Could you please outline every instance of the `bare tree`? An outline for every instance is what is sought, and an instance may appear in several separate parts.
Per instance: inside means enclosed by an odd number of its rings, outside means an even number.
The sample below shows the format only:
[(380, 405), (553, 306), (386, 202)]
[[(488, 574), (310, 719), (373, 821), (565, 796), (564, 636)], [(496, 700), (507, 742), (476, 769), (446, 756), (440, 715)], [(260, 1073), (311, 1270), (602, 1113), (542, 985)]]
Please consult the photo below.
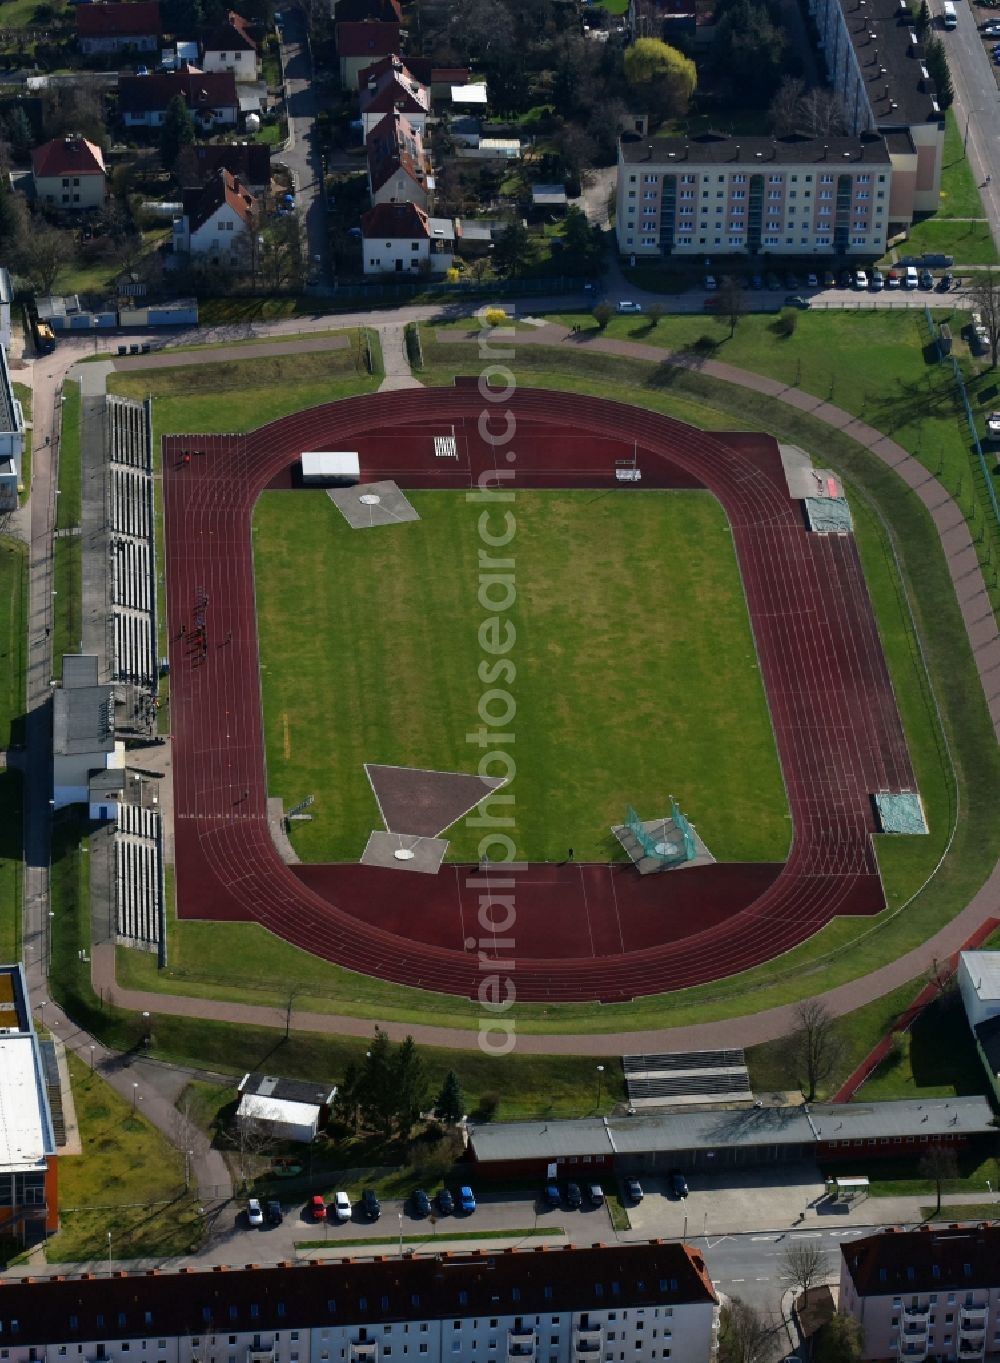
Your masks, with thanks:
[(996, 369), (1000, 355), (1000, 273), (991, 268), (979, 273), (971, 290), (974, 310), (979, 313), (989, 341), (991, 353), (991, 367)]
[(816, 1000), (804, 1000), (795, 1007), (794, 1014), (798, 1025), (791, 1039), (792, 1053), (804, 1079), (806, 1088), (806, 1101), (814, 1101), (819, 1086), (833, 1073), (843, 1054), (843, 1044), (836, 1021), (823, 1004)]
[(829, 1266), (825, 1252), (821, 1245), (812, 1242), (800, 1241), (789, 1245), (782, 1256), (781, 1265), (782, 1276), (789, 1280), (798, 1294), (807, 1295), (813, 1287), (818, 1286), (828, 1274)]
[(256, 1118), (237, 1115), (224, 1135), (225, 1140), (235, 1152), (241, 1186), (245, 1188), (256, 1174), (261, 1160), (273, 1147), (273, 1137), (267, 1126)]
[(719, 1363), (764, 1363), (770, 1354), (772, 1329), (769, 1322), (760, 1311), (737, 1296), (732, 1296), (721, 1314), (719, 1338)]
[(17, 248), (17, 264), (22, 273), (26, 275), (33, 289), (40, 295), (45, 296), (51, 293), (59, 276), (74, 257), (74, 245), (69, 234), (36, 220), (30, 223)]
[(940, 1212), (943, 1184), (958, 1177), (958, 1163), (954, 1150), (947, 1146), (937, 1145), (929, 1148), (920, 1161), (919, 1168), (922, 1175), (935, 1183), (936, 1195), (935, 1215)]
[(814, 137), (845, 135), (848, 131), (838, 96), (827, 87), (816, 86), (806, 92), (800, 102), (800, 115), (799, 126), (801, 130)]
[(718, 315), (729, 323), (731, 339), (735, 333), (736, 327), (746, 311), (746, 299), (742, 282), (738, 276), (728, 275), (721, 278), (718, 295)]
[(798, 77), (784, 76), (769, 106), (769, 117), (773, 133), (779, 136), (794, 132), (798, 127), (802, 101), (805, 91), (804, 81)]

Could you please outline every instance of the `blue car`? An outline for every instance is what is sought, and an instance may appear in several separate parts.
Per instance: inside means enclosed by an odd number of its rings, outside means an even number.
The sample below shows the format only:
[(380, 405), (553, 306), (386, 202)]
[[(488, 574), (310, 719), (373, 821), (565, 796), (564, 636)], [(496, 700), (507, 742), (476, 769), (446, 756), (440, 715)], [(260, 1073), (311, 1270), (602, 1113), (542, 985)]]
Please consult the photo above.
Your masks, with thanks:
[(476, 1209), (476, 1200), (472, 1189), (468, 1186), (464, 1186), (460, 1188), (459, 1197), (460, 1205), (462, 1212), (469, 1214), (474, 1213)]

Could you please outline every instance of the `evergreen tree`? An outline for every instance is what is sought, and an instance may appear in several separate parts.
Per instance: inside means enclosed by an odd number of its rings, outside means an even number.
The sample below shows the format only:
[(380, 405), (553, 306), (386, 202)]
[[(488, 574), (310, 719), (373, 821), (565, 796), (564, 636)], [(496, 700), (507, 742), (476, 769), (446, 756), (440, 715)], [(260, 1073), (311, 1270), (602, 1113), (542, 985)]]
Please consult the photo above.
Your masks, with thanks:
[(30, 121), (23, 107), (17, 105), (7, 117), (6, 121), (7, 131), (13, 152), (16, 158), (20, 160), (26, 159), (30, 154), (34, 144), (34, 132)]
[(394, 1081), (392, 1048), (387, 1033), (377, 1028), (361, 1072), (359, 1087), (359, 1096), (361, 1111), (366, 1126), (379, 1130), (384, 1137), (389, 1138), (393, 1133), (396, 1115), (396, 1105), (393, 1091)]
[(436, 1101), (434, 1109), (435, 1116), (440, 1120), (448, 1124), (454, 1124), (461, 1120), (464, 1113), (464, 1098), (462, 1094), (457, 1076), (454, 1071), (448, 1071)]
[(939, 38), (933, 37), (927, 41), (925, 61), (928, 71), (935, 86), (938, 103), (942, 110), (947, 110), (954, 102), (954, 91), (950, 74), (946, 52), (943, 43)]
[(400, 1046), (393, 1059), (392, 1070), (395, 1111), (394, 1115), (399, 1126), (401, 1135), (407, 1136), (424, 1109), (427, 1099), (427, 1084), (424, 1062), (417, 1049), (412, 1037), (408, 1036)]
[(916, 28), (919, 36), (923, 38), (931, 27), (931, 15), (928, 3), (928, 0), (921, 0), (921, 2), (916, 19)]
[(169, 169), (173, 168), (182, 149), (192, 144), (195, 138), (195, 129), (193, 119), (182, 95), (176, 95), (170, 101), (166, 110), (160, 136), (160, 149), (163, 165)]
[(494, 267), (500, 276), (511, 276), (521, 274), (530, 263), (533, 254), (531, 241), (528, 231), (518, 219), (507, 225), (496, 244), (494, 255)]

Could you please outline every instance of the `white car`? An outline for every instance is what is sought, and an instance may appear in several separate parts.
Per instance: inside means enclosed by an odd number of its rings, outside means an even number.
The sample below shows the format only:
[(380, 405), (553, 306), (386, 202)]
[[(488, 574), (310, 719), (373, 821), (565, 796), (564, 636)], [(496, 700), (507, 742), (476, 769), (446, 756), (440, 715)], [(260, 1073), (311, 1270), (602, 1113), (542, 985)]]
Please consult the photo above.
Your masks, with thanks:
[(334, 1216), (338, 1222), (346, 1222), (351, 1219), (352, 1209), (352, 1205), (348, 1194), (344, 1191), (337, 1191), (334, 1197), (333, 1204)]
[(867, 290), (868, 286), (868, 278), (865, 270), (856, 270), (854, 277), (854, 287), (859, 290)]
[(709, 292), (714, 291), (718, 288), (717, 282), (714, 276), (710, 275), (706, 275), (703, 281), (704, 289)]
[(806, 286), (809, 288), (819, 288), (819, 278), (817, 274), (813, 273), (808, 273), (806, 281)]
[(247, 1214), (248, 1222), (251, 1227), (259, 1227), (263, 1225), (264, 1218), (260, 1202), (255, 1198), (249, 1198), (247, 1206)]
[(637, 314), (642, 312), (642, 306), (635, 302), (627, 300), (618, 301), (617, 308), (618, 314)]

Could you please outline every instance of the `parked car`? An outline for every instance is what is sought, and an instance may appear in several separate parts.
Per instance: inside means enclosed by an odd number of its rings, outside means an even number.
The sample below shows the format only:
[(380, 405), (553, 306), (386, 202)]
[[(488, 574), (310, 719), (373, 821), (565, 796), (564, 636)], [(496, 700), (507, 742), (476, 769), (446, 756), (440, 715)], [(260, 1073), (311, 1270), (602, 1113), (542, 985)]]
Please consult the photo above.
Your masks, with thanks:
[(944, 272), (940, 278), (938, 286), (941, 291), (945, 292), (951, 289), (953, 281), (953, 275), (949, 272)]
[(250, 1198), (247, 1205), (247, 1216), (248, 1222), (251, 1227), (259, 1227), (263, 1225), (264, 1219), (263, 1214), (259, 1200), (255, 1198)]
[(422, 1189), (416, 1189), (412, 1196), (412, 1207), (413, 1215), (419, 1217), (425, 1217), (431, 1214), (431, 1204), (430, 1199), (426, 1191)]
[(310, 1198), (309, 1205), (310, 1215), (314, 1221), (321, 1221), (326, 1219), (327, 1212), (325, 1200), (321, 1195), (314, 1195)]
[(852, 286), (853, 278), (851, 270), (846, 268), (841, 270), (838, 276), (838, 287), (842, 289), (847, 289)]
[(459, 1193), (460, 1206), (463, 1213), (470, 1214), (475, 1213), (477, 1205), (475, 1196), (471, 1187), (466, 1185), (460, 1188)]
[(750, 280), (750, 287), (754, 290), (761, 290), (764, 286), (764, 280), (762, 276), (758, 274), (754, 274)]
[(903, 277), (904, 287), (908, 290), (916, 289), (918, 285), (918, 274), (917, 269), (913, 266), (906, 266)]
[(668, 1183), (670, 1195), (677, 1199), (683, 1199), (687, 1197), (689, 1191), (687, 1182), (685, 1177), (681, 1171), (674, 1169), (668, 1175)]
[(932, 289), (934, 285), (934, 278), (930, 270), (924, 269), (919, 273), (919, 283), (921, 288), (927, 290)]
[(721, 296), (717, 294), (712, 294), (704, 297), (702, 301), (703, 310), (708, 311), (716, 311), (720, 309), (723, 301)]
[(283, 1220), (283, 1214), (280, 1202), (276, 1199), (269, 1199), (266, 1204), (266, 1218), (269, 1225), (274, 1226), (282, 1225)]
[(705, 275), (703, 282), (703, 286), (706, 291), (715, 291), (718, 287), (717, 281), (713, 275)]
[(642, 312), (642, 306), (635, 302), (627, 300), (618, 301), (617, 308), (618, 314), (638, 314)]
[(604, 1202), (604, 1193), (601, 1185), (596, 1183), (589, 1184), (587, 1190), (588, 1200), (593, 1207), (600, 1207)]
[(454, 1199), (450, 1191), (446, 1188), (442, 1188), (438, 1193), (436, 1199), (439, 1211), (443, 1214), (448, 1215), (453, 1214), (455, 1206)]
[(342, 1223), (351, 1220), (352, 1204), (346, 1191), (340, 1190), (335, 1193), (333, 1202), (329, 1205), (328, 1214), (332, 1219)]
[(362, 1194), (362, 1211), (364, 1216), (370, 1221), (377, 1221), (381, 1214), (381, 1205), (379, 1200), (374, 1191), (369, 1188), (365, 1188)]
[(982, 25), (980, 30), (983, 35), (987, 37), (1000, 37), (1000, 22), (992, 20)]
[(899, 273), (895, 270), (888, 270), (886, 278), (886, 285), (888, 289), (897, 289), (901, 287), (901, 279)]
[(808, 309), (812, 306), (810, 300), (800, 295), (795, 294), (786, 296), (784, 302), (784, 306), (789, 307), (794, 307), (800, 309)]
[(873, 291), (879, 291), (883, 289), (885, 281), (882, 272), (876, 268), (872, 270), (870, 280), (870, 286)]
[(636, 1178), (629, 1178), (625, 1180), (625, 1191), (626, 1197), (631, 1203), (636, 1204), (642, 1201), (644, 1194), (640, 1181)]
[(772, 291), (779, 291), (782, 287), (782, 283), (778, 275), (774, 274), (773, 272), (769, 272), (766, 276), (766, 280), (767, 288)]
[(807, 274), (806, 285), (809, 288), (819, 288), (819, 278), (817, 274), (812, 272)]
[(823, 272), (823, 288), (834, 288), (836, 283), (836, 278), (832, 270), (827, 270)]
[(579, 1185), (574, 1182), (569, 1182), (566, 1186), (566, 1205), (572, 1209), (579, 1209), (582, 1205), (582, 1194)]
[(786, 274), (785, 281), (785, 288), (791, 291), (796, 291), (799, 287), (799, 281), (797, 277), (794, 273), (790, 272)]
[(853, 285), (855, 289), (865, 291), (868, 287), (868, 278), (867, 274), (864, 270), (858, 269), (854, 274)]
[(560, 1207), (561, 1203), (561, 1197), (558, 1185), (550, 1183), (546, 1185), (544, 1192), (544, 1200), (546, 1205), (551, 1209), (556, 1209)]

